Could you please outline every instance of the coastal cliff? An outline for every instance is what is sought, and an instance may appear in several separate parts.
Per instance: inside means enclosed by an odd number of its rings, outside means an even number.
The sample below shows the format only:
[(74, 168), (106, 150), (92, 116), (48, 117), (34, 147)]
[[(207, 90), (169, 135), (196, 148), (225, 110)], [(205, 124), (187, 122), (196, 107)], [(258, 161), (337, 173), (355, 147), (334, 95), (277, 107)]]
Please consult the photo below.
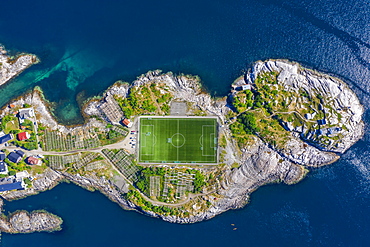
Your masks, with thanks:
[[(103, 147), (69, 150), (61, 154), (54, 150), (49, 151), (37, 150), (38, 154), (66, 156), (69, 160), (57, 162), (58, 166), (48, 159), (48, 168), (38, 175), (31, 188), (21, 191), (12, 191), (1, 194), (4, 199), (11, 200), (20, 198), (50, 189), (63, 180), (68, 180), (90, 190), (98, 189), (125, 209), (133, 209), (145, 214), (175, 223), (191, 223), (209, 219), (227, 210), (243, 207), (248, 203), (251, 193), (261, 186), (271, 183), (279, 183), (294, 184), (303, 179), (311, 167), (318, 167), (330, 164), (339, 159), (341, 154), (362, 137), (364, 125), (362, 121), (363, 108), (356, 96), (345, 83), (338, 79), (303, 67), (296, 63), (283, 60), (269, 60), (256, 62), (247, 74), (234, 82), (234, 89), (250, 84), (250, 91), (237, 89), (232, 91), (228, 97), (215, 99), (203, 91), (199, 77), (151, 71), (141, 76), (131, 84), (119, 82), (107, 89), (102, 98), (90, 100), (82, 109), (86, 119), (85, 125), (81, 126), (68, 127), (58, 124), (50, 112), (39, 89), (10, 103), (17, 106), (28, 104), (33, 106), (39, 123), (60, 135), (78, 135), (89, 129), (89, 140), (110, 131), (125, 131), (113, 128), (108, 115), (101, 114), (104, 106), (111, 102), (112, 109), (125, 106), (124, 112), (125, 116), (141, 109), (131, 109), (127, 100), (134, 94), (139, 97), (145, 91), (152, 89), (164, 99), (155, 101), (157, 113), (140, 112), (136, 114), (157, 115), (169, 115), (168, 103), (181, 102), (187, 105), (186, 116), (217, 116), (220, 122), (219, 139), (223, 141), (219, 145), (220, 163), (206, 168), (189, 164), (180, 164), (176, 169), (182, 169), (190, 173), (194, 171), (203, 173), (206, 182), (201, 191), (186, 194), (184, 198), (174, 203), (156, 200), (145, 192), (139, 189), (138, 182), (132, 179), (133, 175), (117, 165), (115, 155), (120, 153), (121, 144), (110, 144)], [(90, 161), (100, 169), (93, 168), (82, 169), (88, 162), (80, 166), (70, 160), (77, 159), (85, 160), (90, 157)], [(247, 125), (243, 117), (249, 114), (256, 122), (257, 127)], [(11, 113), (11, 109), (7, 108), (0, 114), (4, 116)], [(128, 168), (139, 169), (133, 160)], [(173, 167), (161, 165), (163, 169), (171, 170)], [(67, 156), (77, 154), (73, 159)]]

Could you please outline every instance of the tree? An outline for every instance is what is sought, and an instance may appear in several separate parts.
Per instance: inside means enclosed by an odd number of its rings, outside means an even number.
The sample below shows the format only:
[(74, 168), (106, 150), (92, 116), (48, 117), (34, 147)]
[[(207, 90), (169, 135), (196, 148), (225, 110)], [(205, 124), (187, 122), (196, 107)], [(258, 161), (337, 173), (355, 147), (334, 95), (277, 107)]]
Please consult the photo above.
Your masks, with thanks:
[(194, 185), (194, 192), (197, 193), (201, 192), (202, 189), (206, 184), (204, 175), (197, 170), (195, 172), (194, 183), (193, 181)]
[(259, 129), (256, 122), (256, 119), (253, 113), (248, 112), (240, 115), (238, 121), (243, 124), (245, 132), (248, 134), (255, 134), (253, 133), (259, 132)]

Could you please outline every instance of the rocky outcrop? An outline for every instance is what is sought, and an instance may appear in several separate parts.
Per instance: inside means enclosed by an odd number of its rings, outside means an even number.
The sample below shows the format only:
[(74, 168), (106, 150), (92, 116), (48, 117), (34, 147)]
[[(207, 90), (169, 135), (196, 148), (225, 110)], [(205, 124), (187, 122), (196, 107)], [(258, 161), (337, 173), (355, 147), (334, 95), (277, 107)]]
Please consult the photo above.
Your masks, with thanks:
[(128, 202), (128, 201), (124, 199), (121, 192), (117, 190), (117, 189), (113, 184), (112, 182), (108, 180), (103, 177), (98, 177), (94, 175), (82, 176), (78, 174), (74, 175), (66, 172), (57, 172), (64, 176), (64, 178), (80, 186), (89, 190), (98, 190), (102, 193), (106, 195), (108, 198), (114, 202), (118, 203), (121, 207), (128, 210), (132, 208)]
[(0, 230), (4, 232), (11, 233), (29, 233), (46, 231), (49, 232), (61, 230), (61, 226), (63, 222), (61, 218), (45, 211), (34, 211), (30, 213), (26, 211), (22, 210), (9, 215), (8, 217), (0, 217)]
[(174, 96), (174, 100), (189, 102), (193, 103), (202, 110), (206, 112), (210, 115), (214, 115), (219, 117), (222, 122), (226, 121), (225, 120), (225, 116), (229, 109), (226, 104), (226, 99), (215, 100), (211, 98), (211, 96), (203, 91), (202, 90), (199, 77), (186, 75), (179, 75), (177, 76), (170, 72), (171, 73), (162, 74), (159, 70), (146, 73), (148, 74), (143, 75), (133, 82), (133, 86), (139, 86), (145, 83), (165, 83), (170, 89)]
[(32, 187), (25, 190), (16, 190), (4, 192), (1, 195), (4, 199), (9, 200), (14, 200), (37, 194), (37, 193), (51, 189), (57, 185), (60, 181), (64, 179), (64, 176), (49, 168), (44, 172), (44, 173), (36, 175)]
[(28, 54), (21, 54), (14, 58), (9, 57), (4, 47), (0, 46), (0, 85), (4, 84), (19, 74), (33, 64), (37, 63), (38, 62), (38, 58), (34, 55)]
[(233, 209), (240, 208), (246, 205), (249, 201), (250, 195), (253, 191), (266, 184), (276, 182), (283, 182), (287, 184), (291, 184), (296, 183), (302, 179), (307, 172), (303, 166), (295, 164), (287, 160), (269, 147), (256, 137), (254, 144), (244, 151), (241, 166), (235, 169), (226, 168), (219, 190), (216, 192), (220, 195), (220, 199), (212, 201), (212, 205), (207, 212), (201, 212), (198, 214), (185, 219), (177, 217), (164, 217), (164, 220), (177, 223), (192, 223), (204, 220), (209, 219), (228, 210)]
[[(286, 90), (305, 90), (314, 95), (321, 95), (323, 99), (322, 105), (332, 104), (333, 109), (343, 109), (340, 116), (328, 111), (328, 119), (332, 124), (341, 122), (343, 138), (324, 146), (317, 143), (317, 147), (308, 144), (297, 135), (293, 135), (282, 149), (273, 149), (256, 137), (253, 145), (243, 149), (241, 155), (236, 152), (238, 148), (232, 139), (228, 129), (222, 131), (229, 141), (225, 148), (225, 162), (227, 166), (217, 192), (220, 196), (220, 200), (212, 201), (212, 206), (205, 212), (201, 212), (188, 218), (183, 218), (172, 216), (163, 216), (154, 214), (150, 212), (144, 212), (150, 216), (159, 217), (167, 221), (181, 223), (189, 223), (211, 218), (227, 210), (244, 206), (248, 201), (251, 193), (264, 184), (278, 181), (290, 184), (300, 181), (308, 171), (304, 167), (317, 167), (335, 162), (340, 156), (333, 152), (341, 153), (345, 151), (363, 135), (363, 123), (361, 119), (363, 113), (363, 109), (355, 94), (340, 80), (314, 71), (302, 68), (298, 64), (280, 60), (269, 60), (264, 62), (257, 62), (250, 73), (245, 77), (252, 82), (261, 73), (275, 71), (279, 72), (278, 81), (283, 84)], [(226, 115), (229, 109), (224, 99), (218, 100), (212, 99), (209, 94), (203, 93), (198, 77), (187, 76), (170, 73), (163, 74), (159, 71), (150, 71), (133, 82), (131, 86), (139, 87), (147, 83), (163, 83), (167, 85), (176, 100), (193, 103), (209, 115), (216, 115), (223, 123), (226, 119)], [(114, 94), (118, 91), (120, 96), (127, 96), (129, 88), (125, 85), (118, 84), (108, 90), (107, 94)], [(92, 116), (95, 110), (92, 103), (86, 112)], [(231, 169), (230, 165), (236, 162), (240, 164), (238, 168)], [(132, 203), (131, 207), (136, 208)]]
[[(211, 218), (230, 209), (240, 208), (247, 203), (252, 192), (267, 183), (280, 182), (292, 184), (301, 180), (307, 172), (307, 167), (317, 167), (329, 164), (340, 158), (339, 154), (345, 151), (363, 135), (363, 123), (361, 119), (363, 113), (363, 109), (355, 94), (340, 80), (314, 71), (302, 68), (298, 64), (280, 60), (270, 60), (263, 62), (257, 62), (253, 67), (252, 71), (245, 76), (251, 83), (261, 73), (274, 71), (278, 72), (278, 81), (284, 85), (286, 91), (291, 90), (299, 94), (303, 90), (315, 97), (319, 95), (322, 99), (322, 109), (328, 122), (332, 125), (337, 124), (341, 129), (339, 138), (329, 143), (321, 142), (306, 133), (306, 125), (295, 129), (283, 148), (273, 148), (255, 136), (251, 145), (240, 150), (228, 128), (221, 128), (222, 135), (226, 137), (227, 142), (224, 148), (224, 166), (223, 173), (216, 187), (217, 200), (205, 195), (203, 200), (207, 200), (211, 204), (207, 210), (193, 214), (185, 218), (158, 215), (151, 212), (143, 212), (148, 215), (161, 218), (167, 221), (179, 223), (192, 223)], [(173, 100), (189, 102), (209, 115), (217, 116), (222, 124), (227, 121), (227, 114), (230, 110), (225, 99), (214, 100), (209, 94), (203, 92), (198, 77), (167, 73), (163, 74), (159, 71), (152, 71), (141, 76), (130, 85), (123, 83), (116, 83), (105, 92), (104, 97), (108, 95), (117, 95), (126, 97), (131, 87), (138, 87), (148, 83), (158, 83), (165, 84), (173, 96)], [(17, 191), (7, 192), (2, 195), (5, 199), (10, 200), (19, 198), (52, 188), (61, 180), (66, 179), (85, 188), (98, 190), (126, 209), (134, 209), (142, 212), (140, 208), (129, 201), (125, 200), (120, 191), (107, 179), (93, 175), (84, 176), (49, 169), (43, 174), (39, 174), (37, 178), (33, 183), (34, 188), (23, 191)], [(18, 99), (14, 104), (32, 104), (39, 114), (38, 118), (41, 123), (54, 129), (65, 133), (72, 130), (57, 123), (49, 111), (39, 91), (37, 90), (32, 93)], [(30, 228), (32, 220), (23, 214), (11, 222), (25, 222), (23, 227), (15, 228), (10, 221), (0, 221), (0, 227), (22, 231)], [(99, 98), (86, 103), (83, 113), (89, 116), (99, 115)], [(97, 126), (102, 123), (90, 118), (85, 125), (72, 128), (84, 128), (88, 126)], [(233, 165), (239, 163), (239, 168)], [(306, 141), (311, 141), (309, 146)]]
[(280, 155), (294, 163), (310, 167), (317, 167), (330, 164), (334, 162), (340, 158), (336, 153), (322, 151), (314, 147), (309, 145), (295, 137), (291, 137), (291, 138), (286, 144), (283, 149), (276, 149), (275, 151), (279, 153)]
[[(308, 121), (313, 116), (320, 112), (324, 115), (323, 123), (314, 125), (316, 131), (304, 125), (294, 130), (299, 133), (301, 137), (322, 150), (343, 153), (364, 135), (364, 124), (362, 117), (364, 110), (355, 93), (344, 82), (339, 79), (319, 72), (304, 68), (297, 63), (291, 62), (284, 60), (268, 60), (263, 62), (261, 61), (255, 63), (251, 72), (246, 76), (251, 84), (259, 75), (268, 72), (278, 72), (278, 83), (283, 86), (284, 90), (297, 93), (306, 92), (310, 98), (319, 97), (321, 103), (317, 109), (312, 106), (307, 106), (304, 101), (299, 102), (300, 108), (306, 109), (309, 113)], [(323, 136), (337, 137), (339, 138), (320, 138)]]
[[(82, 131), (87, 127), (92, 128), (98, 127), (97, 128), (105, 127), (104, 123), (93, 118), (86, 119), (86, 123), (83, 125), (71, 127), (68, 127), (64, 125), (59, 124), (51, 113), (50, 108), (51, 107), (43, 97), (43, 91), (37, 87), (30, 93), (19, 97), (15, 100), (9, 103), (17, 107), (22, 107), (25, 103), (33, 106), (38, 123), (40, 123), (45, 126), (53, 130), (57, 130), (65, 134)], [(6, 115), (11, 114), (12, 108), (6, 107), (1, 111), (0, 118)]]

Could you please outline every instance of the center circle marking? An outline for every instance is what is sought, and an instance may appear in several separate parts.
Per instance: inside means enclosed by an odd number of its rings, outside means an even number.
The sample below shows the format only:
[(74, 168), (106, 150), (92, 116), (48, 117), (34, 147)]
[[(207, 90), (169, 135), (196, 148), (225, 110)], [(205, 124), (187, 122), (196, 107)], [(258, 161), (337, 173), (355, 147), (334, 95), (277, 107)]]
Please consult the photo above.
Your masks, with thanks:
[(185, 138), (182, 134), (178, 133), (174, 134), (171, 138), (171, 143), (174, 147), (178, 148), (182, 147), (185, 143)]

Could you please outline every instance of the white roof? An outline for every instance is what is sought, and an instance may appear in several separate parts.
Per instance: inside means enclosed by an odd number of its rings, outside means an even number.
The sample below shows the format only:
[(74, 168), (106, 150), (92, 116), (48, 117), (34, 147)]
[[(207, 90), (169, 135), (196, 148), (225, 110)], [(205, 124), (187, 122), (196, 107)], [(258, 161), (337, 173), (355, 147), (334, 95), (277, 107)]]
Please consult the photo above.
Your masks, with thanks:
[(26, 171), (20, 171), (22, 172), (17, 172), (16, 174), (16, 178), (25, 178), (29, 177), (29, 173)]

